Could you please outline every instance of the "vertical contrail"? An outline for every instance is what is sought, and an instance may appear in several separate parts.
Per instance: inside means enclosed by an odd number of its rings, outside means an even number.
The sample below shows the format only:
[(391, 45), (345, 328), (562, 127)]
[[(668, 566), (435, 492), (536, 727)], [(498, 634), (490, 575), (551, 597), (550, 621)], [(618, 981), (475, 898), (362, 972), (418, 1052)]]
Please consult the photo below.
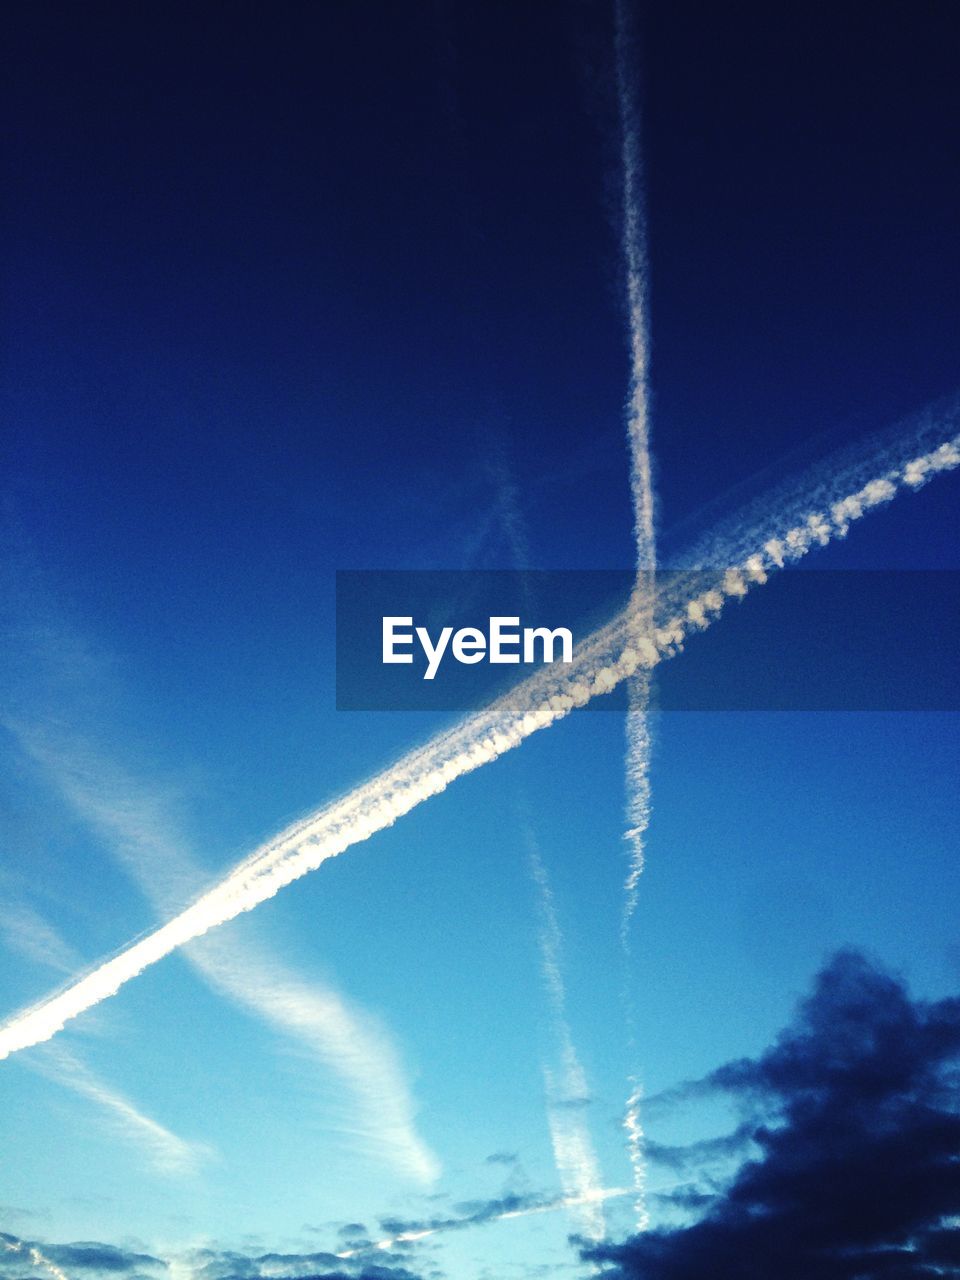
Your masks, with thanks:
[[(563, 938), (547, 867), (529, 821), (523, 821), (529, 866), (536, 893), (536, 906), (539, 919), (538, 944), (541, 970), (560, 1066), (556, 1071), (544, 1067), (548, 1121), (555, 1164), (567, 1205), (578, 1221), (582, 1235), (598, 1241), (606, 1235), (600, 1170), (587, 1118), (589, 1102), (586, 1076), (574, 1043), (567, 1010), (566, 989), (563, 972)], [(497, 485), (499, 520), (515, 571), (520, 575), (521, 594), (527, 607), (533, 603), (527, 571), (531, 562), (530, 547), (516, 486), (502, 446), (494, 450), (492, 471)]]
[(626, 413), (626, 425), (629, 444), (635, 545), (639, 569), (652, 569), (656, 562), (655, 532), (649, 421), (649, 392), (648, 275), (645, 214), (640, 153), (640, 122), (629, 67), (630, 35), (625, 0), (617, 0), (615, 10), (616, 25), (615, 40), (616, 81), (621, 133), (622, 199), (622, 251), (624, 263), (630, 355), (630, 377)]
[[(645, 208), (641, 155), (639, 114), (629, 64), (631, 42), (626, 0), (615, 0), (615, 58), (617, 97), (621, 130), (622, 240), (630, 353), (630, 375), (626, 410), (637, 578), (632, 605), (639, 637), (650, 632), (653, 613), (654, 573), (657, 565), (650, 441), (649, 382), (648, 275)], [(635, 674), (627, 683), (626, 744), (626, 839), (630, 853), (621, 925), (621, 940), (625, 955), (629, 952), (629, 927), (638, 902), (638, 886), (645, 864), (645, 842), (651, 809), (650, 774), (649, 672)], [(628, 1151), (636, 1192), (635, 1210), (638, 1231), (649, 1227), (645, 1188), (646, 1180), (639, 1088), (634, 1087), (627, 1105), (625, 1124)], [(633, 1038), (633, 1017), (628, 1016), (629, 1032)]]
[(589, 1096), (585, 1073), (574, 1045), (566, 1008), (566, 992), (562, 967), (562, 936), (553, 893), (539, 848), (531, 830), (527, 827), (526, 836), (530, 871), (536, 887), (539, 922), (538, 941), (543, 979), (559, 1053), (560, 1066), (558, 1071), (545, 1070), (549, 1123), (555, 1163), (567, 1203), (577, 1211), (583, 1234), (592, 1239), (602, 1239), (605, 1233), (603, 1205), (599, 1193), (602, 1183), (599, 1166), (586, 1118)]
[(655, 628), (637, 641), (635, 624), (628, 613), (620, 613), (575, 646), (572, 663), (547, 665), (478, 712), (401, 757), (394, 765), (272, 837), (177, 915), (120, 950), (73, 981), (0, 1023), (0, 1059), (53, 1037), (70, 1021), (112, 996), (149, 967), (195, 939), (263, 903), (328, 860), (385, 829), (458, 779), (488, 764), (642, 670), (649, 670), (682, 651), (686, 638), (710, 627), (731, 600), (739, 600), (784, 566), (802, 559), (814, 548), (844, 537), (853, 523), (890, 502), (899, 492), (918, 490), (934, 477), (960, 467), (957, 407), (934, 419), (928, 414), (910, 434), (861, 447), (836, 462), (828, 459), (766, 501), (756, 503), (707, 548), (714, 556), (729, 551), (731, 569), (714, 573), (715, 585), (704, 590), (702, 573), (681, 574), (657, 595)]

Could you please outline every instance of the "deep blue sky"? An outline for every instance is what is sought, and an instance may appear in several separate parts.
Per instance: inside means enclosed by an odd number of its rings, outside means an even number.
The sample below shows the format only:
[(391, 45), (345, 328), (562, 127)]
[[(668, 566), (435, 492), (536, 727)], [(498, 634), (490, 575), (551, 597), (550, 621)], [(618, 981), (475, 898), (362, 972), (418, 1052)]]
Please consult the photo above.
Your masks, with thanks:
[[(157, 857), (165, 881), (187, 849), (199, 884), (300, 813), (344, 792), (446, 719), (334, 710), (334, 571), (345, 568), (513, 568), (508, 506), (538, 568), (629, 568), (633, 543), (622, 408), (627, 387), (612, 10), (604, 3), (337, 3), (12, 5), (3, 16), (4, 116), (3, 586), (11, 621), (5, 646), (2, 1010), (13, 1010), (151, 925), (162, 912), (122, 870)], [(38, 1056), (3, 1064), (5, 1141), (21, 1155), (3, 1194), (11, 1233), (42, 1241), (139, 1239), (145, 1249), (329, 1250), (344, 1222), (436, 1217), (436, 1204), (558, 1192), (544, 1112), (542, 1067), (557, 1050), (540, 974), (528, 826), (551, 876), (567, 954), (568, 1013), (594, 1102), (587, 1109), (607, 1187), (629, 1179), (618, 1123), (631, 1071), (653, 1092), (765, 1047), (831, 948), (865, 946), (933, 997), (955, 989), (957, 724), (951, 715), (757, 715), (663, 715), (655, 727), (654, 816), (630, 977), (638, 1040), (627, 1043), (617, 931), (622, 876), (623, 726), (619, 714), (574, 717), (301, 883), (225, 933), (378, 1017), (418, 1107), (417, 1132), (444, 1167), (437, 1183), (421, 1184), (384, 1159), (337, 1076), (214, 992), (175, 956), (62, 1039), (90, 1073), (172, 1132), (213, 1149), (191, 1172), (155, 1169), (78, 1068)], [(691, 534), (820, 457), (957, 392), (960, 342), (960, 18), (949, 3), (811, 6), (638, 3), (630, 61), (640, 106), (649, 242), (652, 417), (659, 527), (668, 561)], [(817, 561), (829, 568), (960, 568), (956, 476), (879, 512)], [(579, 1223), (556, 1213), (452, 1235), (448, 1251), (410, 1255), (461, 1279), (576, 1262), (564, 1236)], [(713, 1115), (666, 1120), (662, 1140), (696, 1137)], [(611, 1235), (631, 1230), (628, 1204), (610, 1201)]]

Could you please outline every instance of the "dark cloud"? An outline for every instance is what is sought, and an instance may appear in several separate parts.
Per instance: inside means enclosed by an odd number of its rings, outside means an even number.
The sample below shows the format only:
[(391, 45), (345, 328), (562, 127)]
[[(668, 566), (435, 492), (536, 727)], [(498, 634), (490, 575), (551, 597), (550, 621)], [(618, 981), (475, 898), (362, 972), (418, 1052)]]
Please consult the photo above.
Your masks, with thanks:
[(718, 1192), (705, 1190), (702, 1186), (695, 1184), (688, 1184), (666, 1192), (653, 1193), (651, 1198), (668, 1206), (692, 1212), (698, 1212), (704, 1210), (718, 1198)]
[(667, 1146), (649, 1140), (645, 1145), (646, 1156), (649, 1161), (681, 1173), (715, 1162), (746, 1154), (752, 1142), (754, 1126), (746, 1121), (730, 1134), (681, 1146)]
[[(23, 1256), (32, 1249), (38, 1249), (45, 1260), (61, 1269), (72, 1273), (77, 1271), (102, 1273), (108, 1276), (122, 1275), (131, 1277), (152, 1276), (167, 1269), (167, 1264), (163, 1260), (147, 1254), (133, 1252), (97, 1242), (82, 1242), (63, 1244), (36, 1242), (0, 1231), (0, 1242), (7, 1247), (0, 1251), (0, 1272), (5, 1280), (12, 1280), (13, 1270), (23, 1270)], [(38, 1274), (33, 1266), (33, 1277)]]
[(859, 954), (843, 951), (826, 966), (792, 1023), (762, 1057), (729, 1063), (710, 1075), (707, 1087), (732, 1093), (742, 1104), (755, 1104), (758, 1117), (750, 1135), (760, 1154), (743, 1164), (723, 1193), (711, 1201), (700, 1221), (674, 1229), (652, 1231), (625, 1243), (584, 1249), (584, 1258), (609, 1264), (609, 1280), (882, 1280), (925, 1280), (929, 1277), (960, 1277), (960, 1125), (956, 1067), (960, 1054), (960, 1000), (912, 1001), (900, 980), (875, 969)]
[(485, 1224), (497, 1220), (506, 1214), (550, 1208), (560, 1203), (563, 1197), (545, 1197), (534, 1194), (506, 1194), (492, 1199), (462, 1202), (453, 1206), (456, 1216), (438, 1216), (430, 1218), (412, 1219), (384, 1218), (379, 1221), (384, 1234), (394, 1237), (422, 1231), (438, 1232), (459, 1230)]
[(105, 1271), (113, 1273), (160, 1269), (166, 1269), (167, 1264), (162, 1260), (146, 1254), (128, 1252), (110, 1245), (83, 1242), (65, 1245), (43, 1245), (43, 1253), (62, 1268)]
[[(191, 1251), (188, 1256), (192, 1273), (204, 1280), (369, 1280), (424, 1280), (423, 1275), (413, 1273), (397, 1255), (378, 1251), (378, 1259), (342, 1260), (332, 1253), (272, 1254), (251, 1255), (229, 1250), (202, 1249)], [(0, 1260), (0, 1276), (5, 1280), (45, 1280), (46, 1272), (41, 1265), (23, 1265), (31, 1249), (38, 1249), (43, 1258), (70, 1275), (79, 1270), (89, 1280), (92, 1273), (99, 1272), (106, 1278), (122, 1274), (134, 1280), (157, 1280), (158, 1271), (168, 1270), (168, 1262), (148, 1255), (128, 1252), (106, 1244), (90, 1242), (63, 1244), (30, 1241), (4, 1232), (0, 1232)]]

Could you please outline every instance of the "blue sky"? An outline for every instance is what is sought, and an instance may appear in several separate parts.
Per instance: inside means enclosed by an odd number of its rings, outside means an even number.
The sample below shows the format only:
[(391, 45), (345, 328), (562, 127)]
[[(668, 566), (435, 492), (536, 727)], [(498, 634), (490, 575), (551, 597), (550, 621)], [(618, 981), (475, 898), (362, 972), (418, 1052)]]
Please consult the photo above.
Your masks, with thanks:
[[(630, 568), (634, 549), (623, 407), (629, 374), (621, 269), (612, 11), (604, 5), (289, 5), (279, 8), (17, 6), (4, 22), (11, 138), (2, 254), (11, 339), (4, 357), (2, 856), (0, 885), (0, 1001), (8, 1016), (153, 927), (293, 819), (346, 792), (450, 722), (450, 715), (335, 710), (335, 570), (515, 568), (519, 535), (535, 568)], [(573, 714), (185, 951), (167, 958), (51, 1040), (2, 1062), (0, 1232), (38, 1246), (70, 1277), (110, 1267), (108, 1256), (63, 1252), (78, 1241), (121, 1249), (112, 1269), (234, 1276), (335, 1274), (477, 1278), (583, 1272), (571, 1235), (590, 1226), (582, 1205), (554, 1206), (565, 1193), (549, 1125), (590, 1140), (602, 1189), (631, 1186), (621, 1119), (633, 1076), (654, 1096), (744, 1056), (759, 1060), (833, 951), (860, 947), (930, 1001), (958, 991), (956, 811), (960, 737), (954, 712), (664, 713), (653, 719), (653, 815), (628, 959), (618, 940), (625, 869), (623, 714)], [(957, 17), (945, 3), (897, 9), (845, 3), (825, 14), (638, 5), (628, 63), (640, 104), (649, 261), (650, 386), (658, 533), (663, 564), (740, 506), (882, 430), (957, 392)], [(956, 473), (893, 501), (809, 561), (811, 569), (958, 569)], [(649, 1112), (647, 1135), (660, 1145), (693, 1142), (736, 1124), (730, 1104), (714, 1097)], [(423, 1240), (337, 1262), (362, 1224), (372, 1241), (446, 1221)], [(550, 1083), (572, 1044), (586, 1091), (550, 1107)], [(631, 1195), (604, 1201), (606, 1238), (621, 1242), (636, 1230)], [(563, 1010), (552, 996), (543, 940), (553, 925), (562, 950)], [(650, 1192), (696, 1177), (650, 1161)], [(674, 1223), (679, 1206), (650, 1200), (656, 1226)], [(550, 884), (550, 909), (531, 869), (532, 849)], [(12, 1242), (0, 1264), (26, 1275)], [(791, 664), (788, 633), (770, 663)]]

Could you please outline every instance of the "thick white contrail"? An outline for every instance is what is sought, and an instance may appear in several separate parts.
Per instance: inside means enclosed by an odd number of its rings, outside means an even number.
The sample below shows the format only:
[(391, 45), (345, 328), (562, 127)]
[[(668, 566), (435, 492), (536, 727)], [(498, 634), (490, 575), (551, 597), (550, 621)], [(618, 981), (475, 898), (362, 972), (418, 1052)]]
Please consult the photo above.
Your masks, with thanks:
[[(404, 1175), (425, 1183), (439, 1175), (439, 1161), (416, 1131), (414, 1105), (400, 1058), (388, 1033), (372, 1018), (327, 985), (304, 980), (257, 946), (254, 939), (215, 936), (197, 940), (186, 948), (187, 959), (213, 989), (298, 1043), (344, 1083), (355, 1104), (348, 1128), (353, 1138)], [(40, 766), (77, 813), (88, 822), (131, 875), (160, 914), (172, 914), (196, 886), (200, 874), (160, 796), (138, 784), (80, 740), (8, 724), (29, 756)], [(82, 1088), (88, 1097), (109, 1106), (107, 1099)]]
[(634, 621), (626, 609), (576, 648), (571, 665), (550, 664), (481, 711), (412, 752), (368, 782), (287, 829), (262, 846), (172, 920), (135, 941), (74, 982), (0, 1025), (0, 1058), (51, 1038), (70, 1020), (116, 993), (121, 986), (173, 951), (275, 895), (280, 889), (394, 822), (458, 778), (480, 768), (624, 680), (678, 653), (687, 637), (709, 626), (730, 599), (738, 599), (784, 564), (798, 560), (812, 548), (845, 535), (851, 524), (904, 489), (916, 490), (935, 475), (960, 467), (960, 442), (954, 412), (949, 432), (923, 425), (907, 445), (846, 459), (834, 481), (825, 467), (815, 469), (806, 489), (786, 495), (778, 511), (761, 507), (722, 544), (745, 549), (706, 591), (697, 575), (676, 580), (657, 597), (658, 619), (650, 634), (634, 642)]

